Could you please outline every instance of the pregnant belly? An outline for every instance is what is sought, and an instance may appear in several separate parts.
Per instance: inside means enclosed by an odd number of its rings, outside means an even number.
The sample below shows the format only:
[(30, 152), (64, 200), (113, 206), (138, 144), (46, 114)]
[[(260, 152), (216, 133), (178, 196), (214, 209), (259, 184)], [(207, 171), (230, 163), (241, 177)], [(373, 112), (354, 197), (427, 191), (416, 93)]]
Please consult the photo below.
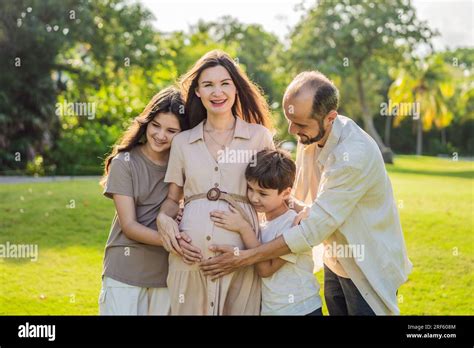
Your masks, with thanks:
[(201, 249), (205, 257), (215, 255), (208, 250), (210, 245), (215, 244), (225, 244), (234, 246), (242, 250), (245, 248), (242, 240), (239, 234), (225, 229), (220, 228), (214, 225), (210, 218), (210, 212), (216, 210), (229, 211), (228, 202), (220, 201), (197, 200), (189, 203), (184, 207), (183, 216), (180, 226), (180, 231), (187, 233), (192, 240), (192, 244)]

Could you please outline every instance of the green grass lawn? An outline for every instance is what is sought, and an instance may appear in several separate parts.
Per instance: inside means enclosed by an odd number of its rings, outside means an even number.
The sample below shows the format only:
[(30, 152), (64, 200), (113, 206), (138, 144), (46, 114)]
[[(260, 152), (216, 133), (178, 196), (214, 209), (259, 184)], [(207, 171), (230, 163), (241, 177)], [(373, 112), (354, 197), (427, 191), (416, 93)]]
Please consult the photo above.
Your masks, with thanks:
[[(0, 185), (0, 244), (38, 244), (39, 256), (36, 262), (24, 259), (0, 258), (0, 314), (28, 314), (32, 315), (51, 314), (97, 314), (97, 300), (100, 284), (103, 252), (114, 210), (112, 201), (102, 197), (99, 185), (92, 181), (73, 181), (69, 182)], [(425, 314), (474, 314), (474, 232), (473, 195), (474, 163), (428, 157), (398, 156), (395, 165), (388, 166), (400, 212), (409, 256), (415, 266), (409, 280), (399, 291), (399, 301), (402, 314), (420, 315)], [(322, 271), (316, 276), (322, 283)]]

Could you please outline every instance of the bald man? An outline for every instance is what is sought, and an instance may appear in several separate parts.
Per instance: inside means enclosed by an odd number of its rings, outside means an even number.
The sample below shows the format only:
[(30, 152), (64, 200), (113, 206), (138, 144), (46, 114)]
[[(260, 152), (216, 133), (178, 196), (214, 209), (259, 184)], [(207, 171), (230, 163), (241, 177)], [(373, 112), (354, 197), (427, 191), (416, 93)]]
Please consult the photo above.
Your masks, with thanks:
[(295, 209), (300, 212), (294, 227), (285, 231), (277, 239), (253, 249), (236, 251), (232, 246), (211, 246), (212, 250), (222, 253), (218, 256), (202, 262), (200, 266), (206, 275), (216, 278), (229, 273), (240, 267), (279, 257), (286, 254), (304, 252), (321, 243), (325, 245), (324, 260), (324, 289), (329, 315), (386, 315), (399, 314), (397, 299), (397, 290), (407, 279), (413, 266), (408, 258), (398, 213), (391, 185), (379, 148), (373, 139), (349, 118), (338, 114), (339, 93), (335, 85), (320, 72), (310, 71), (299, 74), (288, 87), (283, 98), (284, 113), (289, 125), (289, 133), (298, 137), (297, 160), (297, 179), (294, 189)]

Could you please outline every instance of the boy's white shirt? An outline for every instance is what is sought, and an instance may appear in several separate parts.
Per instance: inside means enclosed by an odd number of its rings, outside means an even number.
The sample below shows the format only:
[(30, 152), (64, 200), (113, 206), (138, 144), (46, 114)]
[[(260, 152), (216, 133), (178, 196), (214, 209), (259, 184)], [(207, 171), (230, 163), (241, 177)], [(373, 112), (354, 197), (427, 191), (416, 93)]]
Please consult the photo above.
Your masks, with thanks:
[[(287, 262), (277, 271), (271, 276), (266, 278), (262, 278), (262, 315), (303, 315), (308, 314), (321, 307), (322, 303), (319, 294), (319, 285), (313, 273), (313, 263), (311, 251), (307, 251), (298, 255), (291, 253), (280, 257)], [(264, 244), (280, 236), (283, 231), (291, 227), (297, 214), (294, 210), (288, 210), (287, 212), (272, 220), (261, 224), (261, 239)]]
[[(339, 115), (334, 122), (332, 130), (324, 147), (316, 157), (314, 144), (304, 147), (299, 143), (297, 155), (297, 180), (294, 191), (295, 198), (307, 203), (309, 199), (314, 200), (311, 207), (309, 217), (296, 226), (283, 232), (285, 241), (293, 253), (305, 252), (332, 236), (341, 241), (347, 240), (350, 245), (364, 245), (364, 259), (344, 258), (339, 259), (344, 269), (376, 314), (399, 314), (396, 291), (407, 279), (412, 267), (407, 255), (404, 239), (390, 181), (384, 166), (380, 151), (375, 141), (349, 118)], [(320, 171), (320, 178), (315, 174)]]

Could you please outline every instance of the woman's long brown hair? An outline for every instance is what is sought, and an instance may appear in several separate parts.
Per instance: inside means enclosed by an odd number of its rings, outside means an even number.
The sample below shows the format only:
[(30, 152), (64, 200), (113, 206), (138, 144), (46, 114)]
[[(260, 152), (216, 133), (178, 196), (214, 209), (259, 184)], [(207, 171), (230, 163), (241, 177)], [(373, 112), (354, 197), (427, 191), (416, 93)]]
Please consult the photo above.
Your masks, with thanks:
[(201, 57), (189, 71), (180, 78), (180, 83), (185, 101), (185, 106), (189, 121), (190, 128), (194, 127), (207, 118), (207, 112), (201, 100), (195, 93), (198, 86), (198, 80), (201, 74), (205, 69), (217, 66), (222, 66), (228, 71), (236, 87), (237, 91), (236, 99), (232, 109), (233, 114), (240, 117), (248, 123), (255, 123), (263, 125), (268, 128), (271, 128), (271, 122), (268, 104), (259, 87), (250, 80), (246, 74), (232, 59), (227, 53), (219, 50), (213, 50)]
[(155, 94), (139, 116), (134, 119), (129, 127), (123, 134), (114, 146), (111, 152), (106, 158), (104, 162), (104, 173), (100, 182), (101, 186), (105, 186), (111, 162), (116, 155), (121, 152), (129, 152), (135, 147), (146, 142), (146, 130), (149, 123), (160, 113), (166, 113), (171, 112), (177, 117), (182, 131), (189, 128), (189, 123), (186, 117), (184, 102), (180, 91), (175, 87), (169, 87)]

